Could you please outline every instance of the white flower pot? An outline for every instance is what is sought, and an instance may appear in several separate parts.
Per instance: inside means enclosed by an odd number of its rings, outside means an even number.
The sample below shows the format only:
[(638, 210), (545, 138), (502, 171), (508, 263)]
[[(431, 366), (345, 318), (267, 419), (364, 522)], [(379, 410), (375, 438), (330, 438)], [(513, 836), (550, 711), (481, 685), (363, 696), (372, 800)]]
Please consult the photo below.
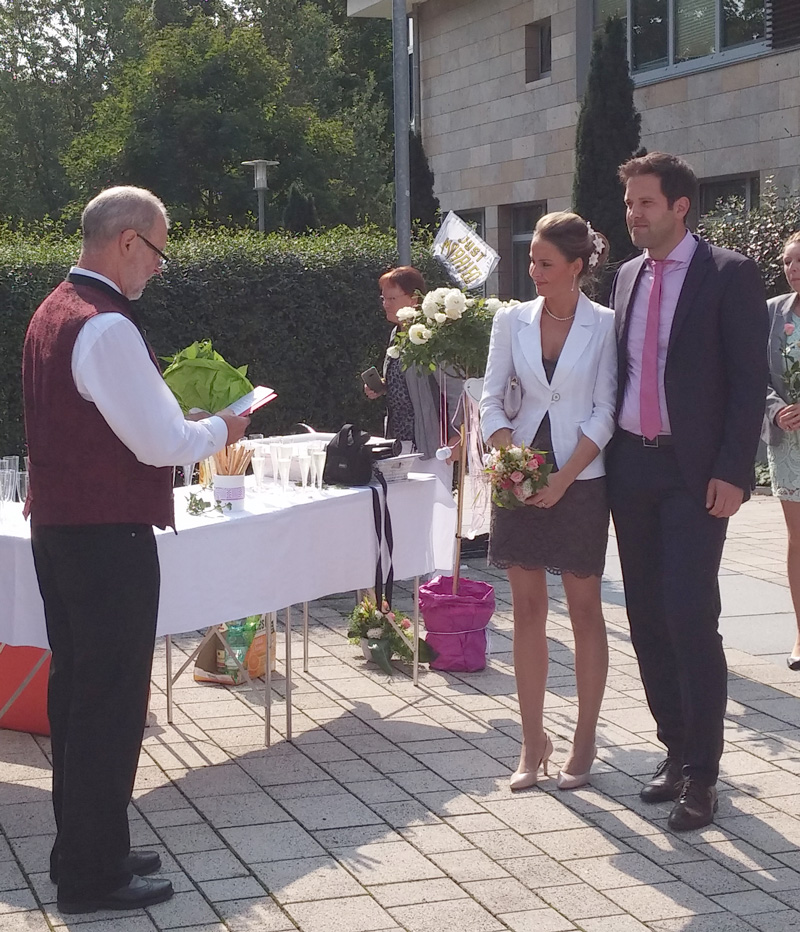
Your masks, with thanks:
[(364, 638), (361, 638), (360, 641), (361, 650), (365, 660), (370, 661), (372, 660), (371, 654), (370, 650), (368, 646), (368, 639)]

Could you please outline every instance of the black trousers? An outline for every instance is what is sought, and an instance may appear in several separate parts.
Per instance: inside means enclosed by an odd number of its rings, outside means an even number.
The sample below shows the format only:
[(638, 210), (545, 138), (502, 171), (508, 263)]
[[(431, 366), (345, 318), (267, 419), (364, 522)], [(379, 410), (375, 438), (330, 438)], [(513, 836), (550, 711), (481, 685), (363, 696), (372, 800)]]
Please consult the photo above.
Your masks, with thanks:
[(727, 529), (727, 520), (713, 517), (683, 483), (672, 447), (650, 449), (618, 432), (607, 457), (607, 476), (611, 510), (617, 535), (631, 635), (649, 705), (656, 722), (658, 738), (666, 746), (669, 756), (683, 762), (685, 774), (710, 785), (717, 780), (723, 745), (723, 725), (727, 699), (727, 667), (718, 626), (721, 605), (717, 578)]
[(53, 759), (53, 803), (58, 834), (51, 855), (51, 869), (58, 871), (60, 900), (73, 900), (105, 894), (129, 882), (132, 876), (122, 868), (130, 849), (127, 808), (131, 799), (146, 718), (158, 606), (160, 576), (154, 533), (149, 525), (34, 526), (32, 530), (32, 546), (52, 654), (48, 697)]

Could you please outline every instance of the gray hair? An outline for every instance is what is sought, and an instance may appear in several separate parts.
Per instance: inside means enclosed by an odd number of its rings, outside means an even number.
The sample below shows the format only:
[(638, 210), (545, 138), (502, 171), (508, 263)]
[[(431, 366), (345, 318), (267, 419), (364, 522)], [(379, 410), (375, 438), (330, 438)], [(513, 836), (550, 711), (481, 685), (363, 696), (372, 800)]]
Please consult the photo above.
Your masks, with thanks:
[(131, 229), (144, 235), (149, 231), (160, 216), (169, 228), (169, 218), (164, 203), (151, 192), (142, 188), (130, 186), (116, 186), (104, 190), (89, 202), (83, 211), (81, 222), (84, 244), (101, 244), (114, 239), (124, 230)]

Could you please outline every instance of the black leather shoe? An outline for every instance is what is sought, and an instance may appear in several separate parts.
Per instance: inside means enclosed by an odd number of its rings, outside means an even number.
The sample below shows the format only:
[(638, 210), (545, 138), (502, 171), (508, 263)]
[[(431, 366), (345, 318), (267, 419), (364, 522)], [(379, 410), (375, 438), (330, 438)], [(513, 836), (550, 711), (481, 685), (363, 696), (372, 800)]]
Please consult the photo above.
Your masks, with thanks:
[(660, 763), (652, 779), (640, 791), (640, 798), (647, 803), (656, 803), (677, 800), (680, 795), (684, 780), (682, 772), (682, 764), (674, 758), (668, 757)]
[(58, 899), (57, 906), (60, 912), (66, 914), (90, 913), (99, 910), (133, 910), (163, 902), (171, 898), (174, 892), (171, 881), (164, 879), (143, 879), (135, 874), (129, 884), (102, 896), (79, 900), (68, 900)]
[(669, 827), (676, 831), (685, 831), (701, 828), (711, 823), (718, 806), (716, 786), (708, 786), (691, 778), (686, 778), (680, 797), (671, 812), (668, 821)]
[(789, 655), (786, 659), (787, 665), (790, 670), (795, 671), (800, 671), (800, 658)]
[[(145, 876), (157, 871), (161, 868), (161, 860), (159, 854), (154, 851), (142, 850), (144, 851), (131, 851), (123, 863), (123, 869), (137, 876)], [(58, 876), (56, 870), (51, 870), (50, 875), (50, 880), (54, 883), (58, 884)]]

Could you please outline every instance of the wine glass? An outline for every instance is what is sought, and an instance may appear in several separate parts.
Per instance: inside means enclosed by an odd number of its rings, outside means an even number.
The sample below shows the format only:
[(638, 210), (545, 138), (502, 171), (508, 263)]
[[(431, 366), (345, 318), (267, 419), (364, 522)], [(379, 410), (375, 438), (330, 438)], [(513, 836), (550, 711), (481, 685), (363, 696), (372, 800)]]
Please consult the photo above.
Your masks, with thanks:
[(306, 488), (308, 484), (309, 474), (311, 463), (311, 456), (307, 444), (301, 444), (297, 455), (297, 459), (299, 468), (301, 484), (302, 488)]
[(19, 469), (19, 455), (8, 455), (3, 457), (2, 458), (2, 469), (13, 473), (14, 477), (13, 484), (13, 489), (10, 500), (14, 500), (16, 496), (17, 481), (17, 477)]
[(19, 471), (17, 475), (17, 484), (18, 494), (20, 502), (24, 503), (27, 499), (29, 488), (29, 475), (27, 471)]
[(6, 504), (13, 499), (16, 490), (17, 478), (17, 472), (7, 468), (0, 470), (0, 522), (4, 519)]
[(279, 480), (279, 467), (278, 463), (279, 457), (279, 451), (281, 444), (277, 442), (269, 443), (269, 454), (271, 459), (273, 483), (278, 486)]
[(261, 491), (264, 486), (265, 473), (267, 458), (265, 452), (254, 452), (251, 459), (256, 489)]
[(288, 493), (293, 449), (292, 444), (280, 444), (278, 451), (278, 467), (280, 475), (281, 488), (284, 493)]
[(190, 463), (182, 466), (183, 480), (183, 485), (187, 487), (192, 485), (193, 475), (194, 475), (195, 463)]
[(323, 475), (326, 458), (326, 451), (324, 448), (321, 450), (312, 450), (311, 454), (315, 469), (315, 484), (317, 489), (322, 489), (323, 483)]

